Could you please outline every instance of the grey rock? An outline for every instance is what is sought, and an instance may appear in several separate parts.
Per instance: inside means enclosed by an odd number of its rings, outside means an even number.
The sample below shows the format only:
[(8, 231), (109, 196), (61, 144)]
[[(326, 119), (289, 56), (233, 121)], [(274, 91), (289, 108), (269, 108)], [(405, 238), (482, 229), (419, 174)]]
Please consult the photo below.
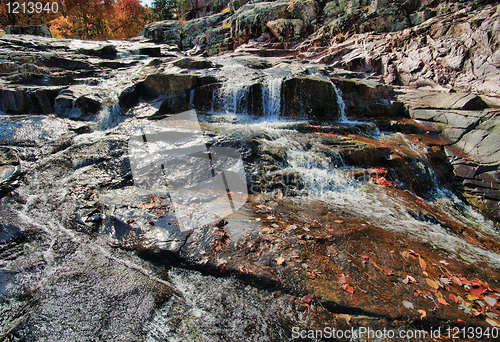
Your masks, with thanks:
[(174, 45), (181, 46), (181, 37), (180, 33), (181, 29), (181, 25), (179, 21), (175, 20), (166, 20), (164, 21), (154, 22), (149, 24), (145, 26), (144, 31), (144, 37), (152, 39), (155, 43), (164, 43)]
[(5, 33), (8, 34), (21, 34), (38, 36), (51, 38), (52, 36), (51, 32), (50, 31), (47, 27), (48, 26), (40, 25), (31, 25), (27, 26), (7, 26), (5, 29)]

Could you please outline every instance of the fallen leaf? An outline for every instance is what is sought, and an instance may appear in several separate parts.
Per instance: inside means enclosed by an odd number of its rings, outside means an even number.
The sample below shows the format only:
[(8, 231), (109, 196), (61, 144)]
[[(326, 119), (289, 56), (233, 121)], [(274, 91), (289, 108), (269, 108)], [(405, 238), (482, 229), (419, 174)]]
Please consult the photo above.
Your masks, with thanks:
[(340, 284), (344, 284), (348, 282), (347, 281), (344, 274), (340, 274), (342, 275), (336, 275), (336, 276), (339, 280)]
[(482, 286), (474, 286), (470, 288), (470, 292), (473, 296), (480, 297), (485, 291), (486, 293), (486, 288), (485, 290)]
[(332, 222), (338, 223), (339, 224), (345, 222), (342, 220), (335, 220)]
[(422, 271), (424, 271), (425, 273), (426, 269), (426, 263), (424, 259), (419, 256), (419, 263), (421, 267)]
[(451, 265), (446, 261), (444, 260), (440, 260), (440, 263), (446, 265)]
[(260, 220), (261, 222), (261, 218), (256, 218), (255, 221), (259, 222)]
[(386, 268), (383, 268), (383, 272), (388, 276), (393, 276), (394, 274), (392, 271)]
[(406, 301), (404, 301), (402, 302), (405, 307), (409, 309), (414, 309), (414, 305), (410, 302)]
[(432, 288), (437, 289), (439, 288), (439, 284), (435, 281), (429, 278), (426, 278), (426, 283)]
[(468, 301), (472, 301), (479, 300), (480, 298), (476, 296), (471, 295), (467, 295), (466, 297)]
[(408, 251), (402, 251), (401, 254), (404, 258), (408, 258), (410, 255)]
[(440, 293), (442, 292), (437, 292), (436, 297), (437, 295), (438, 301), (438, 302), (442, 304), (442, 305), (449, 306), (449, 305), (443, 297), (444, 296)]
[(311, 301), (315, 296), (314, 294), (310, 294), (305, 296), (302, 298), (302, 301), (306, 303), (310, 303)]
[(351, 293), (352, 295), (354, 291), (354, 288), (348, 284), (346, 283), (345, 283), (341, 285), (341, 288), (347, 292)]
[(421, 315), (420, 319), (422, 319), (426, 317), (427, 316), (426, 311), (422, 310), (418, 310), (418, 311)]
[(407, 284), (410, 283), (414, 283), (416, 282), (415, 278), (409, 275), (407, 275), (407, 276), (403, 281), (403, 283)]
[(133, 218), (128, 220), (125, 222), (128, 224), (135, 222), (137, 219), (138, 218)]
[(282, 265), (284, 263), (285, 259), (285, 258), (281, 256), (275, 259), (278, 265)]
[(451, 284), (451, 280), (449, 278), (441, 277), (440, 280), (441, 282), (447, 285), (450, 285)]
[(456, 303), (460, 302), (459, 301), (459, 299), (456, 295), (452, 294), (449, 294), (449, 298)]
[(452, 281), (457, 284), (457, 285), (462, 286), (463, 284), (459, 278), (455, 276), (452, 276)]

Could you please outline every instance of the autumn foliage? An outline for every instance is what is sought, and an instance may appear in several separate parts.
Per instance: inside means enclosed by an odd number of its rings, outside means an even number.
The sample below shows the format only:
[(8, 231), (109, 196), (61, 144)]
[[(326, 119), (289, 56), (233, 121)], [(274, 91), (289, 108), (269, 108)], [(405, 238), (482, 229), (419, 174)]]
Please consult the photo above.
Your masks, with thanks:
[[(43, 24), (48, 26), (55, 38), (74, 38), (100, 40), (115, 39), (126, 39), (137, 35), (147, 23), (151, 22), (152, 16), (150, 9), (141, 5), (140, 0), (14, 0), (0, 0), (0, 27), (3, 28), (8, 25), (36, 25)], [(11, 9), (14, 2), (22, 3), (37, 2), (44, 4), (58, 2), (57, 13), (43, 11), (39, 13), (8, 13), (9, 3)]]

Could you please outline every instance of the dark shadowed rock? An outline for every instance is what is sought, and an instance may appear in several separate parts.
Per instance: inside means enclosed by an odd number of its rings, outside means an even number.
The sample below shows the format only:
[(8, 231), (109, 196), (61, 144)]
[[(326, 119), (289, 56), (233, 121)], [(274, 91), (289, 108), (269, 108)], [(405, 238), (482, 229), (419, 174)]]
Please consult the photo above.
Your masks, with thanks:
[(321, 78), (310, 76), (298, 77), (288, 78), (283, 81), (282, 88), (282, 115), (288, 117), (297, 118), (306, 117), (330, 120), (338, 118), (339, 116), (334, 87), (330, 81)]
[(0, 110), (1, 110), (7, 113), (14, 114), (26, 114), (29, 110), (29, 102), (27, 94), (21, 89), (0, 89)]

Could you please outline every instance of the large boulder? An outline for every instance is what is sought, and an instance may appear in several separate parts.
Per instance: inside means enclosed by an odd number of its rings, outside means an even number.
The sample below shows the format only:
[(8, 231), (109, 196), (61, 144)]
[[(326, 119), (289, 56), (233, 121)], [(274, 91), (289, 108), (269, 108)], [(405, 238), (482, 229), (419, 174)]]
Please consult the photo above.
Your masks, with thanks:
[(167, 44), (181, 46), (181, 23), (176, 20), (166, 20), (164, 21), (154, 22), (149, 24), (145, 26), (143, 33), (144, 37), (152, 39), (156, 43), (163, 43)]
[(205, 35), (207, 31), (215, 28), (220, 25), (223, 20), (229, 17), (230, 12), (223, 12), (214, 15), (191, 20), (185, 23), (182, 29), (181, 41), (181, 45), (183, 49), (189, 49), (196, 45), (200, 44), (200, 37)]
[(23, 34), (39, 36), (45, 37), (52, 38), (52, 35), (50, 31), (47, 27), (48, 26), (40, 25), (31, 25), (27, 26), (7, 26), (5, 29), (5, 33), (8, 34)]
[(305, 30), (304, 31), (305, 26), (303, 21), (299, 19), (276, 19), (278, 20), (268, 21), (267, 26), (275, 37), (281, 41), (286, 41), (299, 38), (303, 34)]
[(255, 37), (259, 37), (264, 31), (268, 30), (267, 23), (274, 20), (287, 17), (288, 2), (262, 2), (260, 3), (256, 3), (248, 4), (240, 8), (231, 18), (231, 35), (238, 45), (240, 45)]

